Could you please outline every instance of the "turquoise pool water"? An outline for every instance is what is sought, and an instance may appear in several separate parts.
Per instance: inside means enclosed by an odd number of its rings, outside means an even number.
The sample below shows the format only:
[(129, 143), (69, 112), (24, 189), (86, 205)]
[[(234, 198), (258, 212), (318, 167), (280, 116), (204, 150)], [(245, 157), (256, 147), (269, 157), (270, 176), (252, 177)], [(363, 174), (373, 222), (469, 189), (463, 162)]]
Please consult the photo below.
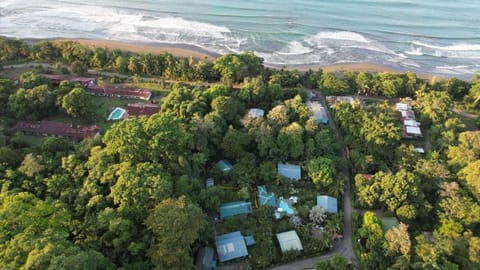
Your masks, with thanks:
[(126, 111), (124, 109), (117, 107), (109, 114), (108, 120), (117, 120), (122, 119), (123, 116)]
[(279, 204), (279, 208), (281, 208), (289, 215), (295, 214), (294, 213), (294, 209), (290, 207), (290, 205), (286, 202), (282, 200), (281, 200)]

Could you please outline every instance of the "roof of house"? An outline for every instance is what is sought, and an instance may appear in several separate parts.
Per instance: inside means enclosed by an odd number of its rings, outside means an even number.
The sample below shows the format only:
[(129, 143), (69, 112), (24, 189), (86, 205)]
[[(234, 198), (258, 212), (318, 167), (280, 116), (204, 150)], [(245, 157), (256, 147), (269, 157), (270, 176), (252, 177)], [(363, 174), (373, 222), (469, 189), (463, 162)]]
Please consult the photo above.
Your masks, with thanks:
[(214, 258), (215, 252), (213, 248), (209, 247), (201, 247), (198, 252), (196, 259), (196, 264), (197, 270), (212, 270), (216, 268), (216, 261)]
[(261, 205), (268, 205), (274, 207), (278, 206), (277, 205), (277, 200), (274, 193), (272, 192), (268, 192), (266, 186), (262, 185), (261, 186), (257, 186), (257, 188), (259, 203)]
[(277, 167), (278, 171), (279, 174), (285, 177), (293, 180), (297, 180), (301, 179), (301, 168), (299, 165), (287, 164), (283, 163), (279, 163)]
[(250, 118), (254, 118), (263, 117), (264, 115), (264, 110), (262, 109), (257, 108), (253, 108), (248, 111), (248, 115)]
[(396, 107), (398, 111), (403, 111), (410, 110), (412, 109), (410, 105), (405, 103), (396, 103)]
[(210, 187), (214, 186), (215, 184), (214, 178), (208, 178), (207, 177), (206, 182), (205, 184), (207, 189)]
[(405, 119), (403, 122), (405, 126), (410, 126), (419, 127), (420, 125), (420, 123), (415, 120), (411, 119)]
[(244, 239), (247, 246), (251, 246), (255, 244), (256, 244), (256, 243), (255, 239), (253, 235), (249, 235), (251, 236), (245, 236)]
[(285, 232), (276, 234), (277, 239), (279, 242), (281, 250), (284, 252), (292, 250), (299, 250), (297, 251), (303, 250), (303, 247), (301, 242), (296, 231), (293, 230)]
[(393, 228), (394, 227), (399, 226), (399, 222), (397, 218), (395, 217), (379, 217), (379, 218), (381, 222), (382, 229), (384, 233)]
[(14, 129), (18, 131), (33, 133), (49, 135), (66, 137), (76, 139), (82, 139), (88, 137), (95, 137), (99, 133), (100, 129), (97, 125), (76, 125), (59, 122), (47, 121), (18, 121), (15, 126)]
[(328, 116), (326, 110), (321, 104), (320, 102), (315, 101), (309, 102), (311, 101), (307, 102), (307, 106), (309, 107), (311, 112), (312, 112), (315, 119), (317, 123), (321, 123), (325, 124), (328, 123)]
[(403, 110), (405, 111), (401, 111), (401, 114), (402, 118), (407, 119), (415, 119), (415, 115), (414, 111), (410, 110)]
[(329, 213), (334, 213), (334, 214), (338, 213), (338, 206), (337, 199), (333, 197), (329, 196), (325, 196), (323, 195), (321, 196), (317, 196), (317, 206), (319, 206), (323, 208)]
[(241, 201), (237, 201), (233, 202), (227, 203), (221, 205), (220, 208), (220, 217), (223, 219), (232, 216), (251, 213), (252, 211), (252, 206), (251, 202)]
[(420, 136), (422, 135), (421, 130), (419, 127), (409, 126), (405, 126), (405, 130), (407, 134), (412, 135)]
[(226, 172), (230, 171), (233, 167), (233, 166), (229, 161), (225, 160), (221, 160), (216, 163), (216, 165), (217, 167), (224, 172)]
[(234, 232), (215, 237), (216, 246), (217, 252), (220, 262), (223, 262), (238, 258), (248, 256), (248, 251), (244, 239), (240, 231)]
[(85, 90), (91, 94), (98, 95), (116, 95), (124, 97), (139, 98), (146, 99), (144, 100), (149, 100), (152, 94), (150, 90), (144, 89), (134, 88), (130, 88), (115, 86), (108, 85), (104, 86), (94, 85), (88, 86)]
[(350, 96), (326, 96), (326, 99), (330, 105), (331, 108), (334, 104), (342, 102), (347, 102), (352, 103), (354, 102), (354, 98)]
[(54, 83), (59, 83), (64, 80), (76, 82), (83, 84), (94, 82), (96, 79), (93, 77), (82, 77), (67, 75), (48, 74), (44, 74), (41, 76), (43, 76), (48, 80)]
[(133, 116), (149, 116), (154, 114), (158, 112), (160, 108), (158, 104), (144, 103), (129, 103), (127, 107), (127, 111), (128, 117)]
[(423, 154), (425, 153), (425, 149), (421, 147), (417, 147), (413, 149), (418, 153)]

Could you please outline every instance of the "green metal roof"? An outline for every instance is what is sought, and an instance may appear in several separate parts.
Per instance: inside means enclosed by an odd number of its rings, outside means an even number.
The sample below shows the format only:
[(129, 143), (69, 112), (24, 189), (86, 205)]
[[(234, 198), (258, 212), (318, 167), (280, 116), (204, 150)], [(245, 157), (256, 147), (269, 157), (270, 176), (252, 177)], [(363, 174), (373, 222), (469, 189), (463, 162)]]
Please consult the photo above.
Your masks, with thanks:
[(300, 251), (304, 249), (296, 231), (292, 230), (293, 231), (289, 231), (281, 233), (276, 234), (276, 236), (279, 242), (282, 252), (284, 252), (292, 250), (296, 250)]
[(399, 226), (399, 222), (397, 218), (395, 217), (379, 217), (380, 221), (381, 221), (382, 229), (384, 233), (393, 228), (394, 227)]

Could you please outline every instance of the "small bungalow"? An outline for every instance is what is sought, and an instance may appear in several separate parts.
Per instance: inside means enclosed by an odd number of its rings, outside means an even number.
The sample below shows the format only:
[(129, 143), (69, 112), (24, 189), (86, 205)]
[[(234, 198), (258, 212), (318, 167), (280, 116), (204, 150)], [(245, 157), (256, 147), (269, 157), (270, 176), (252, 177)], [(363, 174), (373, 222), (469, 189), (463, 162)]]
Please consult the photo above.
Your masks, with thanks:
[(245, 236), (244, 239), (247, 246), (251, 246), (255, 244), (256, 244), (256, 243), (255, 239), (253, 235), (248, 235), (250, 236)]
[(248, 252), (247, 247), (245, 243), (244, 237), (242, 235), (240, 231), (230, 233), (226, 234), (215, 237), (216, 248), (220, 263), (242, 257), (248, 256)]
[(331, 109), (334, 105), (334, 104), (344, 102), (349, 102), (351, 105), (354, 101), (354, 98), (350, 96), (326, 96), (326, 99), (330, 106)]
[(422, 135), (420, 127), (410, 126), (403, 126), (402, 131), (402, 137), (407, 138), (415, 138), (422, 137)]
[(412, 109), (411, 105), (410, 105), (406, 103), (398, 102), (400, 103), (396, 103), (396, 109), (399, 111), (407, 111)]
[(233, 166), (229, 161), (225, 160), (221, 160), (217, 162), (216, 165), (220, 170), (224, 172), (228, 172), (232, 170), (233, 168)]
[(338, 212), (338, 206), (337, 199), (333, 197), (329, 196), (317, 196), (317, 206), (319, 206), (325, 209), (327, 213), (337, 214)]
[(417, 147), (413, 149), (416, 150), (414, 151), (421, 154), (425, 154), (425, 149), (421, 147)]
[(252, 213), (252, 211), (253, 211), (251, 202), (240, 201), (236, 201), (234, 202), (226, 203), (221, 205), (220, 208), (220, 215), (221, 219), (224, 219), (232, 216), (246, 214)]
[(279, 163), (277, 167), (278, 171), (278, 174), (292, 180), (300, 180), (301, 178), (301, 167), (298, 165), (287, 164), (283, 163)]
[(206, 189), (207, 189), (215, 185), (214, 178), (207, 178), (205, 184)]
[(257, 186), (258, 198), (259, 205), (266, 205), (274, 207), (277, 207), (277, 200), (274, 193), (272, 192), (268, 192), (266, 186), (262, 185), (261, 186)]
[(384, 233), (393, 228), (394, 227), (399, 226), (399, 222), (397, 218), (395, 217), (379, 217), (379, 218), (381, 222), (382, 229)]
[(276, 234), (277, 239), (280, 245), (280, 246), (282, 253), (289, 251), (294, 250), (300, 251), (304, 249), (298, 235), (295, 230), (293, 230), (285, 232)]
[(306, 103), (313, 115), (318, 125), (319, 124), (328, 124), (328, 116), (326, 110), (321, 104), (320, 102), (316, 101), (310, 101)]
[(251, 108), (253, 109), (249, 109), (248, 113), (248, 117), (252, 118), (250, 119), (260, 118), (264, 116), (264, 111), (263, 109), (255, 108)]
[(216, 269), (216, 266), (215, 251), (213, 248), (209, 247), (203, 247), (199, 249), (196, 259), (196, 266), (197, 270), (211, 270)]
[(18, 121), (14, 127), (15, 130), (30, 134), (42, 136), (53, 136), (67, 138), (75, 140), (79, 140), (83, 139), (87, 137), (94, 138), (99, 135), (100, 129), (97, 125), (76, 125), (59, 122), (49, 121)]

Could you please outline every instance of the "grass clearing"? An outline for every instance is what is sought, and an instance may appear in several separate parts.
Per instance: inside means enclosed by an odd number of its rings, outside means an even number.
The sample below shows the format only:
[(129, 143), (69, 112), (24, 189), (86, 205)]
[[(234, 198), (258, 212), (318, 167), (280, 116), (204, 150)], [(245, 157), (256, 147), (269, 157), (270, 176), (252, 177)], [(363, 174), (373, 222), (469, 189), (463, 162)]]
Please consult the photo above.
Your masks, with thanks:
[(26, 144), (30, 147), (32, 148), (36, 148), (40, 147), (44, 139), (48, 137), (29, 135), (19, 135), (19, 140)]
[(35, 70), (37, 69), (32, 66), (26, 66), (28, 67), (10, 68), (5, 68), (0, 71), (0, 76), (7, 78), (17, 78), (24, 73), (32, 71), (37, 71)]

